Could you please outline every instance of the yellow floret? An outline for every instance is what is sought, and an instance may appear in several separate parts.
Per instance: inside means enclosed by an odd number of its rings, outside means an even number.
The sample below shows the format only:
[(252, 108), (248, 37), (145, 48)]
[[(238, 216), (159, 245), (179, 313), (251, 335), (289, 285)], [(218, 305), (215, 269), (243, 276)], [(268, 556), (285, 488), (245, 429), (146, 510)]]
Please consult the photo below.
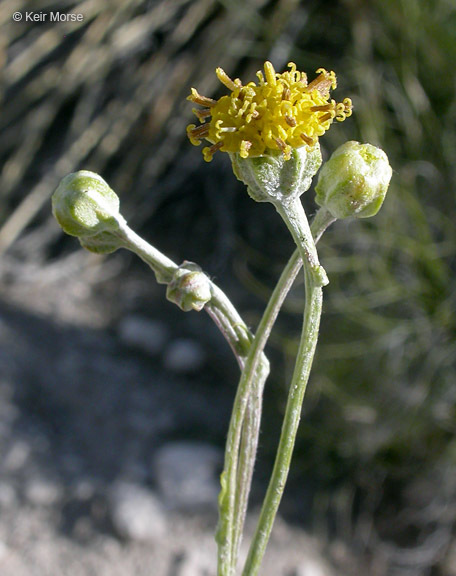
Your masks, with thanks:
[[(329, 99), (330, 89), (335, 89), (337, 84), (334, 72), (328, 72), (324, 69), (317, 70), (318, 76), (308, 85), (306, 73), (297, 71), (294, 63), (287, 64), (290, 70), (280, 74), (276, 73), (271, 62), (266, 62), (264, 66), (264, 76), (260, 70), (257, 74), (258, 84), (251, 82), (244, 87), (239, 79), (232, 80), (221, 68), (217, 68), (216, 73), (220, 81), (231, 91), (230, 95), (222, 97), (216, 101), (202, 96), (193, 88), (188, 100), (208, 108), (193, 111), (201, 123), (197, 128), (194, 124), (187, 127), (187, 133), (191, 143), (198, 146), (203, 138), (213, 145), (202, 149), (205, 161), (211, 161), (214, 153), (218, 150), (230, 153), (239, 153), (242, 158), (257, 157), (265, 154), (269, 150), (281, 150), (286, 160), (290, 158), (292, 148), (314, 145), (320, 136), (328, 130), (334, 119), (342, 121), (352, 113), (352, 101), (347, 97), (341, 104)], [(204, 122), (210, 117), (209, 123)]]

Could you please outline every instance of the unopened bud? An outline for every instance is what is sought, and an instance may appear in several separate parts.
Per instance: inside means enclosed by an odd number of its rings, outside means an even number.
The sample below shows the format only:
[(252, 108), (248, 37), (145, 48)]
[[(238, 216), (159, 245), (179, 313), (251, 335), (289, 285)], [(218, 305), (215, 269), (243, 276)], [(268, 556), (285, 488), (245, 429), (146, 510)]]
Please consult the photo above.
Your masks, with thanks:
[(188, 311), (192, 310), (201, 311), (204, 306), (211, 298), (211, 287), (209, 279), (199, 266), (191, 262), (185, 261), (175, 272), (172, 281), (168, 284), (166, 295), (168, 300), (178, 305), (184, 311)]
[(119, 198), (104, 180), (98, 175), (89, 171), (82, 170), (68, 175), (62, 180), (52, 197), (52, 209), (55, 217), (62, 228), (67, 234), (79, 237), (81, 241), (105, 233), (115, 232), (119, 229), (119, 224), (123, 219), (119, 212)]
[(78, 237), (82, 247), (91, 252), (98, 254), (109, 254), (124, 246), (120, 239), (114, 234), (110, 232), (102, 232), (93, 236)]
[(373, 216), (379, 211), (386, 194), (392, 174), (392, 169), (384, 151), (370, 144), (363, 144), (353, 141), (348, 141), (337, 149), (321, 169), (316, 187), (316, 203), (325, 208), (336, 218), (341, 219), (349, 217), (363, 218)]
[(243, 158), (238, 154), (230, 154), (234, 173), (238, 179), (247, 185), (249, 194), (255, 201), (276, 203), (286, 201), (292, 198), (296, 198), (309, 189), (313, 177), (319, 169), (322, 161), (320, 149), (318, 142), (310, 148), (306, 146), (291, 150), (291, 156), (289, 160), (284, 160), (284, 154), (280, 151), (271, 151), (263, 156), (248, 158)]

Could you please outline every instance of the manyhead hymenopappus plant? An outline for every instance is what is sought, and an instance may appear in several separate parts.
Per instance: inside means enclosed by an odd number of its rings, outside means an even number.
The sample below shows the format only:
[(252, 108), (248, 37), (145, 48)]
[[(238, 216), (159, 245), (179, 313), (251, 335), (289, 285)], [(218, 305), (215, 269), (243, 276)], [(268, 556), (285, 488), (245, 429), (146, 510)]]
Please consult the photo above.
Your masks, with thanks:
[(305, 301), (301, 338), (292, 379), (273, 471), (242, 574), (252, 576), (258, 573), (286, 482), (300, 418), (303, 400), (317, 342), (322, 305), (323, 288), (329, 281), (319, 261), (316, 244), (328, 226), (336, 220), (349, 217), (368, 217), (376, 214), (383, 202), (392, 173), (386, 153), (370, 144), (346, 141), (321, 168), (316, 188), (316, 203), (320, 206), (310, 226), (299, 198), (310, 186), (322, 163), (319, 140), (335, 120), (342, 121), (352, 114), (352, 102), (347, 98), (340, 103), (330, 98), (330, 91), (336, 88), (336, 75), (320, 68), (312, 82), (290, 62), (288, 71), (278, 75), (270, 62), (265, 62), (264, 72), (258, 71), (258, 83), (251, 82), (244, 86), (239, 79), (232, 80), (220, 67), (215, 72), (230, 93), (216, 100), (201, 95), (193, 88), (188, 99), (201, 107), (193, 110), (200, 125), (190, 125), (187, 130), (190, 141), (198, 146), (204, 138), (211, 144), (203, 149), (204, 159), (209, 162), (217, 151), (229, 153), (235, 176), (244, 183), (250, 196), (257, 201), (271, 203), (285, 222), (297, 246), (278, 281), (255, 333), (251, 332), (224, 292), (195, 264), (187, 261), (177, 265), (130, 229), (119, 211), (119, 199), (101, 177), (86, 170), (65, 176), (53, 196), (53, 213), (65, 232), (78, 237), (83, 247), (96, 253), (110, 253), (122, 247), (131, 250), (146, 262), (155, 273), (157, 281), (167, 285), (167, 298), (184, 310), (205, 310), (226, 338), (239, 364), (241, 374), (228, 431), (219, 499), (219, 521), (216, 536), (218, 547), (218, 576), (232, 576), (236, 574), (260, 427), (263, 389), (270, 368), (264, 349), (280, 308), (300, 269), (304, 269)]

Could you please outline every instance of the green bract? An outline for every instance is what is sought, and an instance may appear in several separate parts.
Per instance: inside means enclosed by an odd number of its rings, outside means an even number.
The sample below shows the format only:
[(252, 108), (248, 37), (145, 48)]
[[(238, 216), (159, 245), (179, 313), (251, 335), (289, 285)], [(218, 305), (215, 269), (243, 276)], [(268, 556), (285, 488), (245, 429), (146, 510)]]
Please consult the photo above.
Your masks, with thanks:
[(351, 217), (363, 218), (373, 216), (379, 211), (385, 197), (392, 174), (387, 155), (380, 149), (372, 145), (349, 141), (339, 147), (322, 167), (316, 187), (316, 203), (325, 208), (336, 218), (341, 219)]
[(306, 145), (292, 150), (290, 160), (285, 160), (282, 152), (269, 151), (269, 153), (262, 156), (250, 158), (243, 158), (238, 154), (230, 154), (234, 173), (237, 178), (247, 185), (249, 195), (257, 202), (285, 202), (299, 196), (309, 189), (313, 177), (319, 169), (322, 161), (320, 147), (318, 142), (309, 149)]
[(62, 180), (52, 197), (52, 206), (53, 214), (64, 231), (68, 234), (84, 239), (100, 235), (102, 233), (118, 231), (119, 222), (124, 220), (119, 212), (119, 198), (102, 178), (98, 175), (89, 171), (82, 170), (68, 175)]

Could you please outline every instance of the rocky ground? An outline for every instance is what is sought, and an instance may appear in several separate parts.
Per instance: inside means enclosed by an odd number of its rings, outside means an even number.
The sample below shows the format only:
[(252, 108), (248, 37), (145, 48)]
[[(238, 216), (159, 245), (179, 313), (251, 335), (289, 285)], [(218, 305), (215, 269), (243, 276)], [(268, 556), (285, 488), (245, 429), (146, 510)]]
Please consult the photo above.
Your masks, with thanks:
[[(132, 278), (114, 296), (135, 303), (113, 321), (113, 313), (107, 313), (113, 294), (95, 297), (91, 256), (78, 254), (54, 269), (22, 268), (20, 273), (3, 261), (0, 312), (0, 570), (1, 576), (143, 576), (213, 576), (216, 552), (213, 535), (216, 522), (216, 503), (223, 444), (233, 392), (228, 376), (236, 374), (236, 367), (227, 354), (225, 346), (204, 315), (186, 315), (186, 322), (194, 323), (188, 334), (174, 320), (172, 305), (159, 304), (156, 315), (141, 313), (142, 283)], [(267, 576), (332, 576), (336, 573), (320, 543), (302, 530), (278, 520), (262, 575)], [(249, 519), (250, 533), (255, 519)]]

